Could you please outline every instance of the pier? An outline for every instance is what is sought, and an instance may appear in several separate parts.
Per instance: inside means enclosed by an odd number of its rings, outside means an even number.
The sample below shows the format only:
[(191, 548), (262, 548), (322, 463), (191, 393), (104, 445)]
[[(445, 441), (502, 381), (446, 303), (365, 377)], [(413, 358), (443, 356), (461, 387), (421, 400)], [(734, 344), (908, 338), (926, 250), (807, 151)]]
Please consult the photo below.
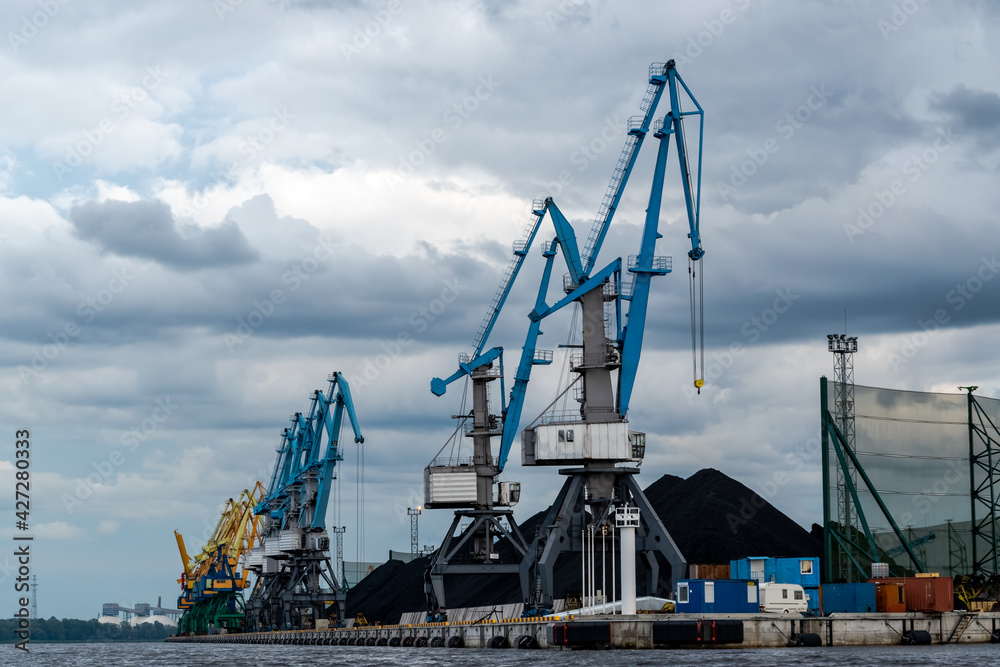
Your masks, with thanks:
[(640, 614), (632, 616), (590, 616), (557, 621), (542, 619), (504, 619), (485, 622), (434, 623), (313, 630), (241, 633), (229, 632), (207, 635), (169, 638), (173, 642), (392, 647), (407, 648), (547, 648), (592, 649), (609, 648), (632, 649), (695, 648), (767, 648), (791, 646), (840, 646), (969, 643), (1000, 643), (1000, 612), (977, 613), (944, 612), (940, 613), (873, 614), (836, 614), (826, 617), (806, 617), (775, 614), (717, 614), (711, 615), (677, 614)]

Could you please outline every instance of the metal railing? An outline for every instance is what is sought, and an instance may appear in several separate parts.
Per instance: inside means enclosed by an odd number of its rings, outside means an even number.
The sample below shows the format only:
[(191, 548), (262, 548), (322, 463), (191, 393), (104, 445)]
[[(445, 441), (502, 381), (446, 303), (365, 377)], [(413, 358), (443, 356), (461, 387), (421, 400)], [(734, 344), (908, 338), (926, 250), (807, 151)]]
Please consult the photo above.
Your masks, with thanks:
[(624, 298), (631, 298), (634, 292), (635, 278), (634, 274), (627, 280), (623, 280), (620, 287), (620, 295)]
[(490, 378), (499, 378), (503, 376), (498, 366), (481, 366), (473, 370), (472, 376), (475, 378), (481, 378), (485, 377)]
[[(667, 272), (672, 271), (672, 256), (655, 256), (651, 258), (649, 271), (658, 272), (662, 271)], [(639, 255), (630, 255), (628, 259), (628, 270), (632, 271), (643, 270), (639, 268)]]
[(590, 262), (590, 258), (605, 227), (614, 201), (626, 169), (638, 142), (638, 137), (634, 134), (628, 134), (618, 161), (615, 166), (611, 179), (589, 235), (582, 256), (585, 265)]
[[(439, 468), (473, 467), (475, 463), (474, 457), (459, 457), (435, 458), (427, 467), (428, 469)], [(493, 458), (491, 464), (496, 466), (498, 458)]]
[(498, 435), (502, 433), (502, 423), (498, 420), (492, 420), (492, 422), (482, 427), (477, 428), (471, 421), (467, 421), (462, 425), (463, 432), (466, 436), (470, 436), (474, 433), (493, 435)]
[(559, 423), (576, 424), (584, 422), (578, 410), (565, 410), (555, 411), (555, 410), (546, 413), (538, 418), (534, 425), (538, 426)]
[(568, 273), (563, 275), (563, 289), (567, 294), (571, 292), (577, 288), (578, 284), (573, 280), (571, 275)]
[(660, 77), (664, 76), (666, 71), (666, 62), (652, 62), (649, 68), (649, 78)]
[(589, 353), (577, 352), (570, 355), (570, 366), (571, 370), (583, 368), (599, 368), (620, 363), (620, 354), (613, 343), (609, 343), (605, 352)]
[(533, 357), (533, 363), (538, 364), (545, 364), (553, 362), (553, 350), (545, 350), (535, 349)]

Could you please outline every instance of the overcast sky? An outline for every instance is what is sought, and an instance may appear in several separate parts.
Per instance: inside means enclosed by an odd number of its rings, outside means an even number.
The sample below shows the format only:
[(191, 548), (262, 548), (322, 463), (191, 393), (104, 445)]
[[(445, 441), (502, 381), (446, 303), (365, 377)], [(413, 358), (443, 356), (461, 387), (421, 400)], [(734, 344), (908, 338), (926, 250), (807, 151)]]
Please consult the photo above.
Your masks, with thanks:
[[(461, 386), (438, 399), (428, 391), (431, 377), (451, 374), (458, 353), (467, 351), (535, 199), (551, 194), (585, 239), (647, 84), (649, 63), (671, 58), (705, 110), (703, 229), (708, 386), (693, 397), (687, 288), (684, 271), (656, 279), (630, 423), (650, 435), (641, 483), (714, 466), (760, 493), (805, 527), (821, 520), (818, 386), (832, 366), (825, 334), (844, 331), (860, 336), (857, 383), (941, 392), (976, 383), (982, 396), (1000, 396), (997, 215), (1000, 114), (997, 7), (986, 0), (611, 2), (588, 0), (445, 2), (294, 0), (180, 0), (169, 2), (18, 0), (0, 5), (0, 301), (2, 537), (14, 534), (14, 432), (31, 430), (31, 532), (42, 616), (94, 618), (103, 602), (176, 602), (180, 564), (172, 532), (178, 528), (197, 549), (226, 499), (270, 472), (281, 429), (336, 369), (355, 381), (355, 401), (365, 437), (364, 549), (359, 543), (356, 447), (347, 439), (339, 510), (349, 559), (384, 560), (389, 549), (410, 549), (405, 507), (422, 502), (422, 471), (452, 430)], [(604, 262), (636, 252), (655, 148), (645, 147), (601, 255)], [(533, 251), (491, 341), (508, 349), (508, 374), (516, 365), (542, 261)], [(688, 246), (676, 166), (670, 163), (658, 247), (682, 268)], [(550, 503), (563, 479), (551, 468), (524, 469), (516, 446), (504, 478), (523, 481), (521, 519)], [(553, 400), (560, 371), (540, 368), (528, 391), (525, 424)], [(421, 516), (420, 542), (437, 545), (452, 515), (441, 509)], [(0, 556), (3, 611), (13, 613), (12, 558)], [(566, 342), (569, 315), (546, 323), (543, 348)]]

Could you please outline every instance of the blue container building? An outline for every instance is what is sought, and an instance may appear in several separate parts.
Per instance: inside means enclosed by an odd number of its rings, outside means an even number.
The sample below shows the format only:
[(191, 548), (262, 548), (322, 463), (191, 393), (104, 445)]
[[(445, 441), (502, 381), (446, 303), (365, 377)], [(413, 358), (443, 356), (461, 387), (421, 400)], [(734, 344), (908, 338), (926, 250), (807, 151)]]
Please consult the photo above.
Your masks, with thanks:
[(759, 613), (759, 584), (754, 580), (715, 580), (687, 579), (676, 582), (675, 605), (677, 613)]
[(822, 613), (826, 615), (839, 612), (854, 613), (876, 612), (876, 585), (872, 583), (844, 583), (842, 584), (827, 584), (822, 587), (823, 595)]
[(819, 615), (820, 581), (819, 557), (789, 557), (785, 558), (765, 557), (749, 557), (730, 561), (731, 576), (738, 579), (751, 579), (761, 583), (770, 582), (801, 585), (809, 597), (809, 613)]

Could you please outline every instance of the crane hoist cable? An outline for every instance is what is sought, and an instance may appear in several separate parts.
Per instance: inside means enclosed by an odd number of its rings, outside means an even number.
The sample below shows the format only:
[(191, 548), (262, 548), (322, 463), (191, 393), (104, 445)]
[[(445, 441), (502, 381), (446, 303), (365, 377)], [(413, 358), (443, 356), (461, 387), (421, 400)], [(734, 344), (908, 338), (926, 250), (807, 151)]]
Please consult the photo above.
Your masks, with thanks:
[[(465, 440), (459, 434), (465, 430), (463, 428), (468, 418), (464, 417), (456, 421), (456, 428), (451, 437), (452, 447), (450, 457), (451, 462), (457, 462), (461, 457), (462, 444)], [(467, 415), (467, 408), (470, 389), (470, 376), (466, 375), (464, 379), (462, 397), (459, 410), (458, 415)]]
[(450, 464), (456, 464), (461, 456), (461, 444), (463, 440), (458, 436), (467, 420), (466, 409), (469, 386), (469, 376), (466, 376), (458, 414), (463, 416), (455, 421), (457, 421), (455, 429), (442, 446), (436, 453), (432, 460), (431, 465), (437, 465), (443, 451), (450, 446), (448, 458)]
[[(704, 357), (704, 301), (703, 297), (704, 281), (704, 266), (700, 272), (696, 266), (698, 261), (689, 255), (688, 267), (691, 316), (692, 350), (693, 382), (699, 395), (704, 383), (705, 364)], [(693, 213), (696, 229), (700, 224), (700, 173), (701, 167), (699, 153), (699, 185), (696, 199), (692, 203)], [(678, 99), (678, 108), (680, 112), (681, 140), (683, 144), (685, 155), (690, 155), (687, 145), (687, 134), (683, 129), (684, 116), (680, 99)], [(688, 187), (688, 192), (693, 192), (690, 169), (686, 160), (682, 160), (683, 176)]]
[(359, 505), (360, 509), (359, 534), (360, 552), (362, 557), (366, 554), (366, 534), (365, 527), (366, 523), (365, 514), (366, 507), (365, 492), (365, 449), (362, 443), (358, 443), (357, 448), (359, 453), (360, 463), (359, 469), (360, 481), (360, 501)]
[(704, 384), (704, 373), (705, 369), (704, 352), (704, 301), (703, 297), (704, 283), (704, 270), (697, 270), (697, 263), (704, 259), (696, 261), (689, 258), (688, 263), (691, 324), (692, 360), (694, 385), (699, 393)]
[(363, 500), (363, 468), (364, 464), (363, 453), (363, 447), (359, 444), (356, 449), (356, 523), (357, 527), (356, 546), (356, 560), (359, 564), (363, 553), (364, 527), (363, 519), (364, 515)]
[(576, 340), (576, 331), (580, 324), (582, 313), (579, 302), (574, 302), (573, 307), (573, 313), (570, 319), (569, 329), (567, 333), (565, 357), (562, 364), (558, 383), (555, 390), (559, 396), (563, 397), (563, 401), (560, 407), (560, 412), (568, 412), (568, 394), (564, 391), (560, 392), (560, 388), (565, 386), (569, 379), (572, 354), (572, 350)]

